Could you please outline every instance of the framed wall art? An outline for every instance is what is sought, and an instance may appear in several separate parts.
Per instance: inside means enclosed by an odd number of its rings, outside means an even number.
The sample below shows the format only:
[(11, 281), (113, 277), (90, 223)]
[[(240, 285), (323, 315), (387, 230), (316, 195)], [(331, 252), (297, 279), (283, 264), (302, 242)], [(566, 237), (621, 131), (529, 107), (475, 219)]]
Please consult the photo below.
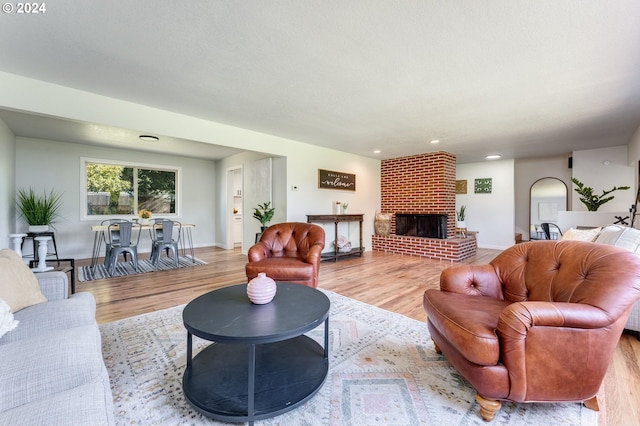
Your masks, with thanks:
[(318, 169), (318, 188), (343, 190), (356, 191), (356, 175), (348, 173), (321, 169)]
[(492, 192), (492, 178), (477, 178), (474, 182), (474, 193), (479, 194), (491, 194)]
[(467, 180), (456, 180), (456, 194), (467, 194)]

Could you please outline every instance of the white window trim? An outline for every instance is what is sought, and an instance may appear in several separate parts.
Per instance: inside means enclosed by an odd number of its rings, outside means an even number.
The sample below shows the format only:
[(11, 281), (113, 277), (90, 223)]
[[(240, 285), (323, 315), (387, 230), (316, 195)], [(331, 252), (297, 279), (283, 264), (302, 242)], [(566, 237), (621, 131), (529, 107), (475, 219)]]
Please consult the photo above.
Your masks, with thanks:
[(155, 217), (164, 217), (177, 218), (181, 217), (182, 193), (182, 167), (134, 162), (129, 162), (114, 160), (81, 157), (80, 176), (80, 221), (93, 221), (114, 218), (131, 219), (132, 215), (87, 215), (87, 184), (86, 167), (87, 163), (124, 166), (169, 171), (176, 173), (176, 188), (175, 213), (158, 215)]

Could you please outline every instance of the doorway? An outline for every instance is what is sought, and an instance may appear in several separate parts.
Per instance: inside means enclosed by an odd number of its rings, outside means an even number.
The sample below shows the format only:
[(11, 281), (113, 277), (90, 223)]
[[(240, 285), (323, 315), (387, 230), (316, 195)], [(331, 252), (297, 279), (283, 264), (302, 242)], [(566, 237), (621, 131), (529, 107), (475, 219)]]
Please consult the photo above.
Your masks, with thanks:
[(242, 166), (227, 168), (227, 234), (226, 249), (232, 249), (238, 247), (242, 248), (243, 232), (243, 173)]

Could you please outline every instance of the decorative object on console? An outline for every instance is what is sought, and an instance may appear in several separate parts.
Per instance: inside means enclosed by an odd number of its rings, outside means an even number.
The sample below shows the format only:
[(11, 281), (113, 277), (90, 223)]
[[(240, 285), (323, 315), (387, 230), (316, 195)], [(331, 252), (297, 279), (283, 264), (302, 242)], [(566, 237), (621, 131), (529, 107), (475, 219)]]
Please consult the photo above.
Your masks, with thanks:
[(272, 301), (277, 291), (277, 286), (275, 281), (267, 276), (264, 272), (261, 272), (247, 284), (247, 296), (252, 303), (257, 305), (266, 304)]
[(336, 250), (341, 253), (350, 252), (352, 248), (351, 242), (349, 242), (345, 236), (341, 235), (340, 234), (335, 242), (334, 240), (335, 248)]
[(271, 207), (271, 202), (265, 202), (262, 204), (258, 204), (258, 207), (254, 208), (253, 217), (258, 220), (261, 224), (261, 229), (262, 231), (266, 230), (268, 224), (272, 219), (275, 212), (275, 208)]
[(28, 189), (19, 189), (16, 203), (21, 216), (28, 222), (30, 232), (47, 232), (49, 228), (59, 216), (59, 212), (62, 205), (62, 194), (52, 189), (48, 194), (46, 192), (41, 195), (36, 194), (35, 190), (31, 187)]
[(600, 206), (614, 199), (614, 196), (606, 196), (617, 190), (627, 190), (631, 188), (628, 186), (622, 186), (618, 187), (614, 186), (612, 189), (607, 191), (603, 190), (601, 195), (595, 195), (592, 187), (587, 187), (576, 178), (571, 178), (572, 182), (578, 187), (573, 189), (581, 196), (579, 200), (587, 207), (588, 211), (597, 211)]
[(349, 205), (349, 203), (345, 202), (342, 203), (342, 208), (341, 213), (343, 214), (347, 214), (347, 210)]

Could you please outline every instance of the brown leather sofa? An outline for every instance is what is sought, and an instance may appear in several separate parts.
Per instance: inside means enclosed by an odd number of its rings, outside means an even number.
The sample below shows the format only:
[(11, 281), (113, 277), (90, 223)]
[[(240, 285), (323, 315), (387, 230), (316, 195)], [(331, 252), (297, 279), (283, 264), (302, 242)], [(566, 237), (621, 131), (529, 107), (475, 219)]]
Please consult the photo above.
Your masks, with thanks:
[(431, 289), (425, 292), (423, 302), (428, 318), (428, 327), (438, 353), (443, 353), (447, 359), (475, 388), (482, 418), (491, 421), (501, 406), (500, 400), (520, 402), (584, 402), (587, 407), (598, 410), (596, 396), (633, 305), (640, 297), (640, 257), (631, 252), (607, 245), (578, 241), (537, 241), (515, 245), (506, 249), (487, 265), (457, 265), (442, 272), (439, 290)]
[(318, 276), (321, 254), (325, 244), (325, 233), (323, 228), (314, 224), (299, 222), (275, 224), (266, 229), (261, 236), (260, 241), (250, 248), (248, 252), (248, 262), (245, 267), (248, 282), (257, 276), (262, 271), (277, 282), (292, 282), (315, 288), (318, 286)]

